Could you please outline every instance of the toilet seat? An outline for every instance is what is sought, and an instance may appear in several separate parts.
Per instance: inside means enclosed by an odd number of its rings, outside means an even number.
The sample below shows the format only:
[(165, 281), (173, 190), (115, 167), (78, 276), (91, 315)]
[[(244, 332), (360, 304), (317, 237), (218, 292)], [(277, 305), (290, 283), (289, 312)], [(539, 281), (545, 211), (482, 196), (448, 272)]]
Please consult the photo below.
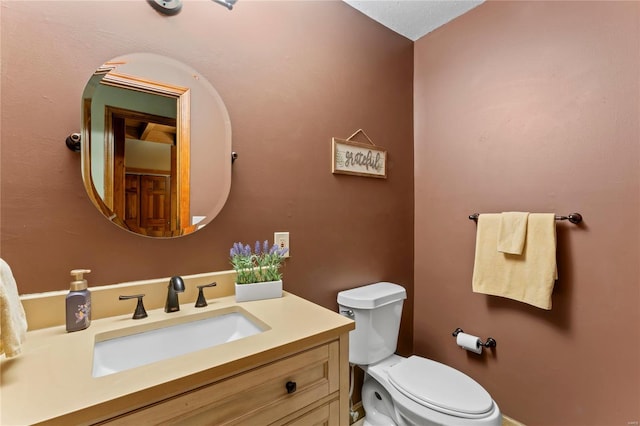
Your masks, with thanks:
[(464, 373), (438, 362), (417, 356), (412, 356), (399, 362), (388, 368), (388, 380), (396, 390), (406, 397), (421, 405), (442, 413), (470, 419), (485, 417), (494, 409), (494, 403), (491, 397), (483, 387)]

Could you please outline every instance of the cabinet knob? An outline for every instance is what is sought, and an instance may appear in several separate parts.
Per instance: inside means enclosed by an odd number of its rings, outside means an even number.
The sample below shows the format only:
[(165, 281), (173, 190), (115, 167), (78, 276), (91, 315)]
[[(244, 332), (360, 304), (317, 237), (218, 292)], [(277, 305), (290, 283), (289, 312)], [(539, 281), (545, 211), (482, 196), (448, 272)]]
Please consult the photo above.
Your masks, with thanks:
[(288, 381), (285, 386), (286, 386), (287, 393), (290, 394), (295, 392), (297, 388), (297, 386), (296, 382), (290, 381)]

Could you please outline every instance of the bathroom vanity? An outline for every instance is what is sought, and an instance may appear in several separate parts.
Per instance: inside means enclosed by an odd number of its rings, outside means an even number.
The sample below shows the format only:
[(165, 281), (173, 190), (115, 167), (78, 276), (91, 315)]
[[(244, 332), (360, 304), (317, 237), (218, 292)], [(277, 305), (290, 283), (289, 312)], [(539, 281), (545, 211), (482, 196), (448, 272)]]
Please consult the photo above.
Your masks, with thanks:
[(222, 380), (218, 380), (195, 389), (164, 400), (159, 404), (151, 404), (102, 423), (111, 425), (172, 424), (186, 425), (223, 424), (253, 424), (268, 425), (272, 424), (303, 425), (311, 418), (315, 424), (340, 425), (340, 343), (338, 339), (302, 351), (293, 353)]
[[(1, 424), (84, 424), (135, 425), (154, 424), (304, 425), (311, 424), (348, 425), (348, 368), (348, 333), (355, 327), (352, 321), (332, 311), (286, 292), (282, 298), (240, 303), (232, 296), (210, 299), (207, 308), (195, 308), (192, 303), (181, 303), (181, 311), (169, 314), (160, 309), (148, 309), (149, 318), (133, 321), (128, 313), (94, 320), (87, 330), (67, 334), (62, 325), (29, 331), (21, 356), (2, 361)], [(231, 311), (242, 313), (260, 325), (262, 332), (226, 343), (98, 377), (92, 375), (94, 343), (103, 339), (187, 321), (193, 318)]]

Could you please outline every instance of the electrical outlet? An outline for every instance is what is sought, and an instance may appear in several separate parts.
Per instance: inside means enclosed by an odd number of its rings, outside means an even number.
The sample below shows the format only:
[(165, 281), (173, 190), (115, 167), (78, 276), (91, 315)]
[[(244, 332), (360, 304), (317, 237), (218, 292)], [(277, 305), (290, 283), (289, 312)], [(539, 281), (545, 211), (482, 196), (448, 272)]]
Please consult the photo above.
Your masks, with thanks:
[(274, 235), (274, 244), (278, 246), (280, 248), (286, 248), (288, 249), (287, 253), (285, 253), (284, 257), (286, 258), (290, 257), (291, 251), (290, 245), (289, 232), (275, 232)]

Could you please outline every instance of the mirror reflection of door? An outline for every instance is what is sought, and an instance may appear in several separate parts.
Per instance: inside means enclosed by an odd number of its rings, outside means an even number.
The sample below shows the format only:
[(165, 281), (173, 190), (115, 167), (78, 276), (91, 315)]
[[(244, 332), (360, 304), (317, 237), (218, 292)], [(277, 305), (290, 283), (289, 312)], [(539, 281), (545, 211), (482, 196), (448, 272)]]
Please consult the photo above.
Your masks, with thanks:
[(189, 208), (190, 204), (188, 188), (184, 191), (179, 188), (177, 157), (178, 145), (176, 135), (176, 119), (113, 107), (105, 106), (105, 152), (104, 201), (117, 217), (121, 218), (129, 229), (147, 236), (172, 236), (180, 232), (185, 226), (184, 220), (190, 217)]
[(158, 175), (143, 175), (127, 173), (125, 177), (126, 186), (125, 193), (124, 213), (122, 214), (129, 229), (137, 230), (151, 236), (167, 236), (171, 231), (171, 224), (176, 218), (170, 216), (170, 177)]
[[(187, 65), (166, 57), (150, 53), (136, 53), (118, 57), (103, 63), (89, 79), (83, 92), (82, 139), (82, 175), (87, 194), (100, 213), (115, 225), (135, 234), (156, 237), (138, 226), (158, 227), (159, 220), (175, 217), (176, 229), (170, 224), (170, 232), (151, 229), (160, 237), (175, 237), (188, 235), (205, 226), (216, 217), (226, 202), (231, 186), (231, 129), (229, 115), (220, 96), (205, 78)], [(114, 154), (108, 154), (113, 147), (113, 138), (106, 147), (105, 110), (107, 106), (158, 116), (175, 118), (176, 136), (176, 168), (172, 170), (169, 182), (163, 185), (170, 187), (171, 201), (167, 209), (154, 189), (152, 197), (147, 197), (152, 203), (146, 224), (139, 222), (142, 203), (129, 202), (124, 208), (124, 217), (114, 212), (113, 183), (107, 196), (105, 192), (105, 176), (110, 183), (118, 169), (113, 168)], [(126, 171), (124, 180), (118, 178), (118, 183), (132, 194), (140, 194), (142, 183), (131, 178), (126, 182)], [(136, 176), (166, 176), (166, 173), (134, 172)], [(156, 126), (160, 124), (152, 120), (140, 119)], [(107, 155), (112, 157), (110, 165), (105, 164)], [(192, 98), (196, 107), (192, 116)], [(154, 186), (162, 185), (155, 178)]]

